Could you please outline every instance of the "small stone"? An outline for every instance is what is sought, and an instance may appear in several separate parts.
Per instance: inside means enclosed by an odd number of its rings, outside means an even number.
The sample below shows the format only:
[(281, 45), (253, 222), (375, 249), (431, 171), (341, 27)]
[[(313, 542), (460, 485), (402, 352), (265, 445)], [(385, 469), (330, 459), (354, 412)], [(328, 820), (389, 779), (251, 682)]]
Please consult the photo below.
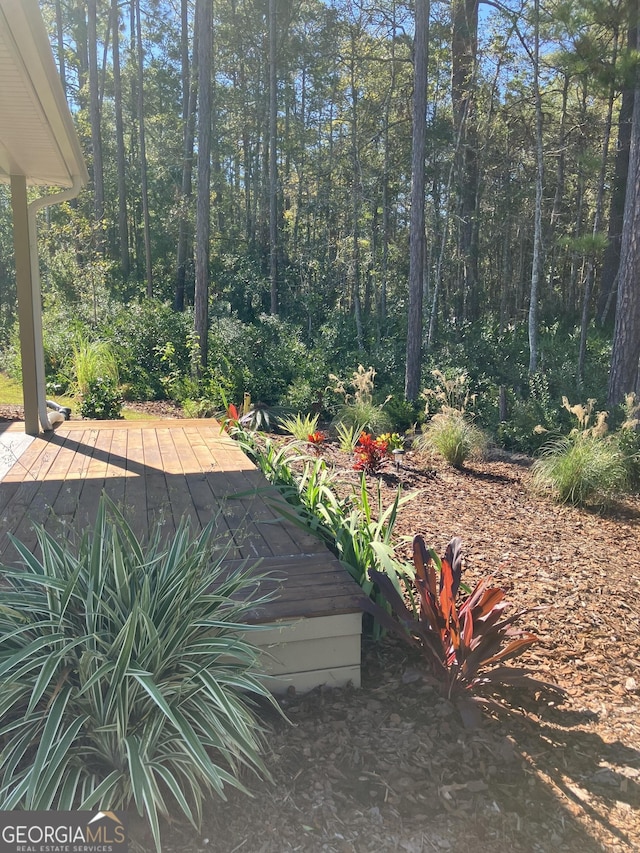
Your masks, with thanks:
[(625, 690), (629, 692), (636, 692), (638, 686), (635, 677), (627, 677), (625, 684)]

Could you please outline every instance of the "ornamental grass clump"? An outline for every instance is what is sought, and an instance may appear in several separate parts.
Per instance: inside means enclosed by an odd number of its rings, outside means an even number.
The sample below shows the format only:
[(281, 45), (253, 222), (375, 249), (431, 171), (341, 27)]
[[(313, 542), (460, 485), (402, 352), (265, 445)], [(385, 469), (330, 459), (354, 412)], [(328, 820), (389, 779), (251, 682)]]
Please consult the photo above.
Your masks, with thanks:
[(414, 577), (410, 597), (414, 604), (413, 610), (408, 607), (403, 596), (387, 575), (371, 568), (369, 575), (388, 603), (390, 610), (380, 607), (370, 600), (362, 600), (363, 609), (372, 614), (383, 627), (399, 636), (422, 655), (430, 678), (443, 696), (456, 704), (466, 725), (477, 725), (480, 717), (480, 705), (490, 701), (490, 697), (475, 697), (477, 691), (487, 692), (500, 685), (515, 685), (564, 693), (557, 685), (545, 683), (532, 678), (528, 670), (504, 665), (506, 661), (516, 657), (540, 639), (535, 635), (514, 626), (528, 610), (520, 610), (510, 616), (504, 615), (507, 606), (502, 589), (489, 586), (489, 580), (481, 580), (472, 592), (462, 599), (460, 592), (462, 568), (461, 541), (458, 537), (451, 540), (441, 560), (432, 549), (427, 549), (422, 536), (416, 536), (413, 541)]
[(482, 458), (486, 451), (487, 439), (484, 433), (470, 421), (464, 413), (455, 409), (444, 408), (433, 416), (416, 442), (418, 449), (434, 452), (443, 457), (448, 464), (456, 468), (462, 467), (465, 462), (472, 458)]
[(424, 390), (422, 394), (426, 401), (425, 414), (436, 411), (423, 429), (423, 434), (415, 441), (418, 449), (436, 453), (444, 458), (447, 463), (459, 469), (469, 458), (482, 458), (486, 452), (488, 440), (484, 432), (473, 423), (472, 415), (469, 411), (475, 401), (475, 395), (470, 394), (467, 375), (463, 372), (448, 377), (438, 369), (431, 372), (436, 380), (436, 388)]
[(624, 492), (628, 481), (628, 469), (627, 460), (618, 440), (607, 434), (607, 412), (594, 412), (595, 400), (589, 400), (586, 405), (571, 406), (565, 396), (562, 405), (577, 418), (578, 425), (569, 435), (556, 438), (543, 447), (541, 454), (532, 467), (532, 483), (535, 490), (550, 497), (560, 503), (567, 503), (578, 506), (590, 503), (599, 506), (606, 506), (613, 497)]
[(261, 754), (264, 733), (256, 715), (255, 698), (270, 698), (260, 679), (259, 653), (246, 636), (249, 630), (242, 617), (257, 599), (248, 594), (259, 582), (247, 567), (229, 571), (213, 538), (213, 522), (195, 537), (184, 522), (168, 544), (162, 544), (158, 527), (149, 544), (142, 547), (120, 511), (106, 496), (100, 503), (95, 524), (74, 548), (38, 528), (40, 558), (14, 539), (23, 566), (0, 569), (3, 587), (0, 617), (0, 810), (135, 809), (148, 820), (157, 850), (161, 850), (160, 818), (183, 814), (196, 828), (201, 822), (203, 803), (212, 793), (224, 798), (227, 787), (244, 790), (240, 775), (247, 770), (268, 776)]
[[(345, 381), (332, 374), (328, 377), (336, 383), (333, 392), (342, 397), (343, 401), (334, 420), (335, 428), (340, 424), (368, 431), (375, 434), (389, 430), (391, 426), (391, 419), (385, 411), (383, 406), (392, 398), (388, 397), (380, 406), (374, 402), (374, 384), (376, 372), (372, 366), (366, 369), (360, 364), (357, 370), (353, 372), (351, 378)], [(347, 389), (352, 388), (352, 393)]]

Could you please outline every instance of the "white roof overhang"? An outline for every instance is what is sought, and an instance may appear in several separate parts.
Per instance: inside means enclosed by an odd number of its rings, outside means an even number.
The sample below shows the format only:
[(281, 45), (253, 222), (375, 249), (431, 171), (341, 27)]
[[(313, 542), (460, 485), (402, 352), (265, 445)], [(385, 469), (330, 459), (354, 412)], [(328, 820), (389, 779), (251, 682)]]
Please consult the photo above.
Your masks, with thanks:
[(47, 35), (36, 0), (0, 0), (0, 182), (9, 182), (12, 175), (24, 176), (28, 184), (62, 187), (66, 188), (86, 184), (88, 177), (80, 146), (54, 61)]

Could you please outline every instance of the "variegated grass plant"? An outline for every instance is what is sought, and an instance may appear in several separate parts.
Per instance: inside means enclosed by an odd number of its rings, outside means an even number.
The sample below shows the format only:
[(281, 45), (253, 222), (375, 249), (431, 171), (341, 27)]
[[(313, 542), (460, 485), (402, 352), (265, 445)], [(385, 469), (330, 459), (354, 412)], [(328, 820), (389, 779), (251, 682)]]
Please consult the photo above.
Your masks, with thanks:
[(309, 436), (315, 434), (317, 430), (319, 419), (319, 415), (298, 415), (279, 418), (278, 423), (279, 427), (287, 434), (299, 441), (307, 441)]
[(339, 449), (343, 452), (351, 454), (353, 453), (363, 431), (363, 426), (358, 423), (345, 423), (337, 422), (335, 425), (336, 434), (338, 439)]
[(163, 545), (157, 532), (143, 548), (115, 504), (103, 497), (94, 527), (83, 535), (76, 547), (58, 541), (41, 528), (37, 532), (41, 558), (14, 539), (23, 566), (1, 569), (0, 648), (0, 809), (121, 809), (131, 805), (148, 820), (156, 846), (160, 851), (160, 817), (181, 813), (198, 827), (205, 799), (215, 793), (223, 798), (226, 786), (242, 789), (241, 773), (246, 769), (268, 776), (262, 757), (263, 731), (256, 715), (255, 698), (270, 696), (259, 679), (259, 653), (247, 638), (242, 614), (261, 601), (247, 594), (257, 581), (247, 567), (229, 572), (224, 568), (211, 525), (195, 537), (185, 522), (168, 544)]

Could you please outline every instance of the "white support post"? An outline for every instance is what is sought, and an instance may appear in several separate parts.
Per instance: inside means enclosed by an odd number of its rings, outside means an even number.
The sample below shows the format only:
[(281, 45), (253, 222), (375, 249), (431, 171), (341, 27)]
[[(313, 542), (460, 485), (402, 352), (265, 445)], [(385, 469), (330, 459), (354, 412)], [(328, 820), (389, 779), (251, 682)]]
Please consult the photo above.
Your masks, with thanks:
[(35, 311), (41, 311), (40, 306), (35, 306), (33, 290), (26, 182), (25, 176), (11, 175), (11, 187), (14, 233), (14, 247), (22, 369), (22, 374), (24, 401), (25, 433), (35, 436), (39, 434), (38, 402), (38, 374), (36, 362), (36, 346)]

